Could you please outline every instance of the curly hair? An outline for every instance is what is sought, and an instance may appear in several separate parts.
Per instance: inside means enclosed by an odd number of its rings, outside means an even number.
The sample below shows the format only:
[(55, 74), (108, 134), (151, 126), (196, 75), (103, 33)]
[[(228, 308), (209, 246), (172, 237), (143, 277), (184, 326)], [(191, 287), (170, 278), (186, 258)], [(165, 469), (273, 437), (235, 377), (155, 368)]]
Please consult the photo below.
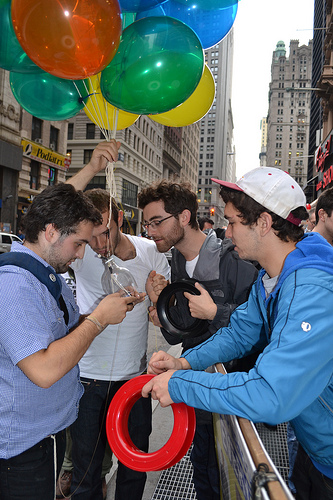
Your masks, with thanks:
[(40, 232), (45, 231), (47, 224), (53, 224), (63, 237), (76, 232), (78, 225), (84, 221), (89, 221), (96, 225), (100, 225), (102, 221), (101, 213), (83, 193), (82, 191), (78, 191), (70, 184), (61, 183), (56, 185), (47, 187), (39, 194), (35, 197), (26, 214), (22, 219), (22, 227), (25, 234), (25, 241), (32, 243), (37, 242)]
[(151, 185), (141, 191), (138, 196), (138, 205), (140, 209), (144, 209), (149, 204), (153, 202), (160, 201), (164, 202), (164, 208), (166, 212), (176, 217), (186, 209), (191, 212), (190, 222), (190, 226), (195, 229), (198, 229), (197, 215), (198, 207), (197, 195), (191, 190), (189, 183), (175, 183), (164, 179), (161, 181)]
[[(299, 242), (304, 235), (304, 231), (301, 226), (297, 226), (267, 209), (252, 198), (243, 192), (237, 191), (227, 187), (222, 186), (220, 190), (220, 195), (225, 203), (230, 202), (240, 214), (242, 224), (247, 225), (254, 225), (257, 221), (262, 213), (265, 212), (271, 215), (273, 223), (272, 224), (272, 228), (276, 231), (276, 235), (283, 241), (288, 242), (290, 241), (295, 242)], [(307, 212), (305, 207), (298, 207), (291, 212), (294, 217), (304, 220), (307, 218)]]

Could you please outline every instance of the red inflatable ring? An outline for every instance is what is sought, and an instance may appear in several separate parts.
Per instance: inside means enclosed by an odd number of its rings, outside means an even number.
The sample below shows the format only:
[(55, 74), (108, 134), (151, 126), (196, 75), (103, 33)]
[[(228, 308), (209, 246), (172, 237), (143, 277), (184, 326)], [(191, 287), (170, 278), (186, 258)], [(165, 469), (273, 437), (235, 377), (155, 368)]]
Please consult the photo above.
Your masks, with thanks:
[(171, 404), (174, 417), (174, 426), (170, 438), (163, 447), (156, 451), (151, 453), (146, 453), (135, 446), (130, 438), (128, 430), (128, 420), (130, 412), (134, 404), (141, 396), (142, 387), (155, 375), (142, 375), (132, 379), (124, 384), (117, 392), (113, 398), (109, 407), (106, 420), (106, 430), (108, 441), (113, 452), (120, 462), (133, 470), (143, 472), (164, 470), (176, 464), (185, 454), (191, 445), (195, 431), (195, 413), (193, 408), (188, 406), (183, 403)]

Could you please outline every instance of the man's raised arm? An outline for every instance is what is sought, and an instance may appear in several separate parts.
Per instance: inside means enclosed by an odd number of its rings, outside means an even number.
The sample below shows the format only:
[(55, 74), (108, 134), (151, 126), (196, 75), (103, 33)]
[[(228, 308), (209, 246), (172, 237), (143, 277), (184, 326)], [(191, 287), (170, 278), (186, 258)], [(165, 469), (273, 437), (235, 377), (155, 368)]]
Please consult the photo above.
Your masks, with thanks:
[(113, 162), (117, 161), (118, 157), (118, 151), (122, 143), (116, 142), (113, 138), (110, 142), (105, 141), (98, 144), (94, 150), (91, 158), (89, 163), (82, 168), (79, 172), (65, 182), (71, 184), (78, 190), (84, 190), (94, 176), (99, 172), (103, 170), (107, 166), (108, 162)]

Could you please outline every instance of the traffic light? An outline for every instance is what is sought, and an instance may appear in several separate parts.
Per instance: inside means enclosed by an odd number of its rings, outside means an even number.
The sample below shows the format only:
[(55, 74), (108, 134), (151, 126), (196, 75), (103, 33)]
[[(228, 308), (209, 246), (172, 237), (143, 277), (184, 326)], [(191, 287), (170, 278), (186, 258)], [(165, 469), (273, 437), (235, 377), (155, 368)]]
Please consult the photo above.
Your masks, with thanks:
[(215, 214), (215, 208), (213, 207), (211, 208), (210, 209), (210, 215), (212, 218)]

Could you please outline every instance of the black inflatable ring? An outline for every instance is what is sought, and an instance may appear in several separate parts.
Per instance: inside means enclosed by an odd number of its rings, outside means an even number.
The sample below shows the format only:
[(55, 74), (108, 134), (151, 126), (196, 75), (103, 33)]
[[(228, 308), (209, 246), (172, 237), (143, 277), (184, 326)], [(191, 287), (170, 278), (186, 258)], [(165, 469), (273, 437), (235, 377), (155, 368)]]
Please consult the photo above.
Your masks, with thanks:
[(196, 337), (201, 335), (207, 330), (208, 326), (207, 320), (193, 318), (193, 323), (186, 327), (182, 327), (176, 324), (171, 317), (170, 312), (170, 298), (177, 292), (188, 292), (196, 295), (200, 295), (199, 291), (195, 286), (196, 280), (184, 280), (176, 281), (166, 286), (160, 294), (156, 306), (156, 308), (159, 320), (163, 328), (171, 335), (177, 337), (181, 341), (182, 339)]

